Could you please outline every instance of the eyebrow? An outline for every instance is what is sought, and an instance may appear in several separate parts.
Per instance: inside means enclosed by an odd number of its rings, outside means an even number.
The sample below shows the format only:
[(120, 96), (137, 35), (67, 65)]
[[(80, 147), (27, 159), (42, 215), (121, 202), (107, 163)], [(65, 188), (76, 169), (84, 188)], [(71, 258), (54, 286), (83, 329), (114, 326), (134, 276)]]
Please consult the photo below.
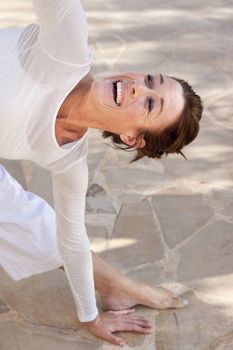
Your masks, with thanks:
[(159, 113), (160, 115), (162, 111), (164, 106), (164, 99), (162, 98), (160, 98), (160, 109)]
[(162, 74), (160, 72), (160, 84), (163, 84), (164, 83), (164, 79)]

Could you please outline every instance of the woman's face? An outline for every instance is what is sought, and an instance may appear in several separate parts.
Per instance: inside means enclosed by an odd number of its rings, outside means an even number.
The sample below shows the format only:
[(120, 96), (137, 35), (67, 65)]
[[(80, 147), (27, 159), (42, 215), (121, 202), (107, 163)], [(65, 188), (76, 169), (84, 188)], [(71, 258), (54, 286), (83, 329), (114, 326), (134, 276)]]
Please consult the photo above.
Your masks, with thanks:
[(152, 132), (160, 131), (173, 124), (182, 112), (184, 105), (184, 100), (182, 87), (178, 82), (167, 76), (160, 74), (155, 75), (134, 73), (125, 73), (127, 74), (113, 76), (93, 81), (90, 92), (91, 102), (96, 113), (100, 113), (103, 123), (108, 123), (106, 130), (114, 132), (121, 135), (125, 135), (134, 137), (144, 130), (148, 130)]

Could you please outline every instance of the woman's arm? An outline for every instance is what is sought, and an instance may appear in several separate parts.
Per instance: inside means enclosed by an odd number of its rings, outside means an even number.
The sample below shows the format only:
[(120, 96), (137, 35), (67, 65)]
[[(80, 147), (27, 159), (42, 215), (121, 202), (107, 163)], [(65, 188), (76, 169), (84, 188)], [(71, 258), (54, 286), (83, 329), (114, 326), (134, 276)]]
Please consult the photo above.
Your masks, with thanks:
[(134, 310), (127, 310), (103, 312), (98, 315), (98, 311), (96, 306), (93, 277), (93, 270), (90, 246), (86, 233), (84, 222), (85, 198), (88, 178), (86, 161), (84, 158), (76, 165), (62, 173), (52, 175), (53, 181), (55, 205), (57, 220), (57, 225), (58, 247), (63, 259), (66, 272), (76, 304), (79, 318), (84, 323), (84, 327), (100, 338), (117, 345), (122, 345), (126, 343), (122, 338), (113, 333), (117, 331), (130, 331), (137, 332), (148, 335), (151, 331), (147, 321), (142, 316), (133, 316)]
[(94, 320), (98, 313), (96, 305), (93, 272), (92, 257), (88, 238), (86, 232), (84, 220), (85, 210), (85, 200), (88, 178), (88, 172), (85, 158), (64, 172), (57, 174), (52, 174), (53, 185), (57, 225), (57, 229), (58, 249), (64, 261), (64, 265), (77, 308), (78, 316), (81, 322), (86, 322)]
[(43, 50), (55, 59), (60, 60), (66, 63), (75, 64), (85, 64), (90, 58), (90, 52), (88, 48), (88, 35), (86, 19), (80, 0), (33, 0), (35, 10), (40, 27), (39, 38)]

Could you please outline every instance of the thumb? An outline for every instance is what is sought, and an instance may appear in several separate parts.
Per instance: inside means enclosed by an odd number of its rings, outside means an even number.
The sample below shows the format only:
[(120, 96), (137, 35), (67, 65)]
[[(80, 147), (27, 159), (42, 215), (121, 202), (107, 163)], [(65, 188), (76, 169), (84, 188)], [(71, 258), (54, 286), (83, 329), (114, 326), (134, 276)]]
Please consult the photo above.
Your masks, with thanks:
[(113, 344), (122, 346), (126, 344), (126, 341), (125, 340), (121, 338), (116, 336), (109, 332), (104, 330), (101, 335), (101, 336), (104, 340), (108, 341)]

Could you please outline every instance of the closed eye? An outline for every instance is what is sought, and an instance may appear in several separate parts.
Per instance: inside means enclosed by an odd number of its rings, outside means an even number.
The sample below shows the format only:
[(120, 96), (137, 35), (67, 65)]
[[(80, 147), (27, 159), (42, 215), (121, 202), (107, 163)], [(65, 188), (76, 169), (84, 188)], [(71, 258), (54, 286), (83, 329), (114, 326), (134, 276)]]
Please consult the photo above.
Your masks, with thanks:
[(155, 88), (154, 87), (155, 82), (154, 81), (154, 77), (152, 75), (148, 74), (147, 76), (146, 74), (145, 81), (146, 86), (150, 88), (151, 89)]
[(153, 109), (154, 105), (154, 100), (152, 98), (148, 98), (148, 110), (150, 114)]

